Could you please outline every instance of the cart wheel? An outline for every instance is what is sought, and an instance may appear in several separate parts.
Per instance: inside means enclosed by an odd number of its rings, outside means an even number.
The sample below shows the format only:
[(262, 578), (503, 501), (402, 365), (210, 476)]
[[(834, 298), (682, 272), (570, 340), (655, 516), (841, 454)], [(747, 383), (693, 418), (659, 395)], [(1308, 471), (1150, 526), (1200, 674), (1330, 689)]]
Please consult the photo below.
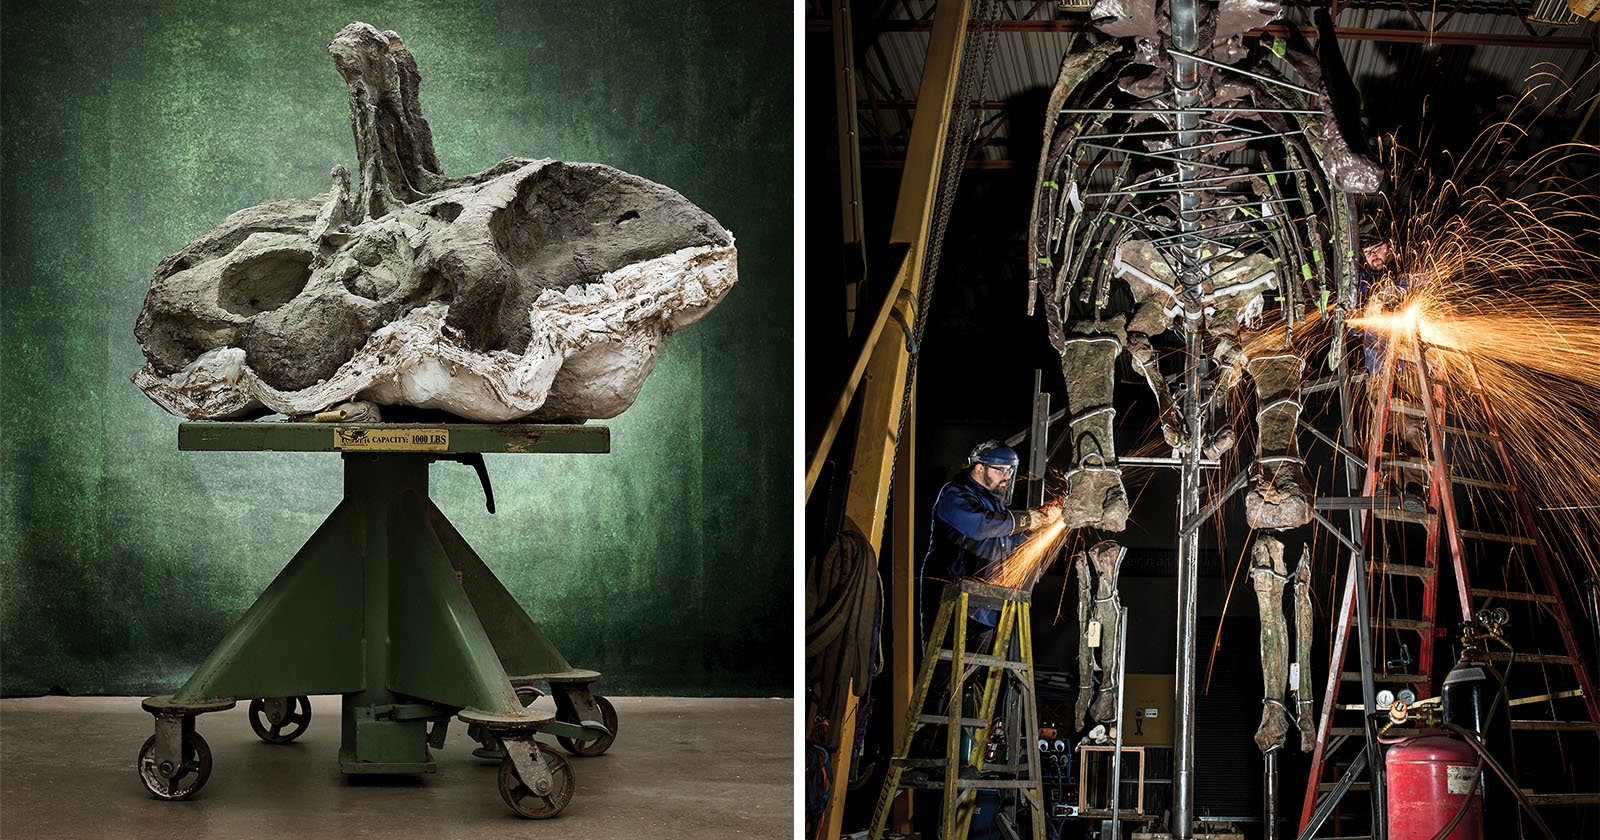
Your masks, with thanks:
[(544, 819), (553, 817), (562, 811), (570, 801), (575, 789), (575, 780), (569, 762), (558, 753), (548, 750), (541, 750), (537, 757), (549, 771), (552, 778), (550, 789), (543, 794), (537, 793), (524, 783), (509, 756), (502, 761), (498, 777), (498, 787), (503, 800), (521, 816), (533, 819)]
[(603, 723), (609, 732), (596, 739), (586, 741), (558, 735), (557, 741), (567, 751), (577, 756), (592, 757), (605, 753), (615, 741), (618, 719), (614, 706), (607, 698), (594, 694), (593, 699), (601, 710)]
[(183, 735), (182, 762), (179, 767), (179, 772), (170, 778), (162, 774), (156, 760), (156, 736), (152, 735), (141, 748), (138, 759), (138, 768), (141, 780), (147, 789), (157, 797), (167, 800), (179, 800), (187, 798), (204, 786), (212, 771), (212, 755), (206, 742), (198, 733), (188, 732)]
[(274, 721), (274, 714), (269, 711), (265, 700), (257, 698), (251, 701), (248, 708), (248, 715), (251, 728), (260, 739), (268, 743), (279, 744), (289, 743), (301, 735), (308, 728), (311, 715), (309, 700), (307, 696), (283, 697), (286, 705), (281, 711), (281, 718)]
[[(480, 746), (473, 750), (472, 755), (478, 758), (494, 761), (502, 761), (506, 756), (506, 752), (498, 737), (489, 728), (475, 724), (469, 726), (467, 733), (470, 738), (478, 742)], [(533, 686), (518, 686), (514, 688), (517, 698), (523, 707), (528, 707), (544, 694)]]

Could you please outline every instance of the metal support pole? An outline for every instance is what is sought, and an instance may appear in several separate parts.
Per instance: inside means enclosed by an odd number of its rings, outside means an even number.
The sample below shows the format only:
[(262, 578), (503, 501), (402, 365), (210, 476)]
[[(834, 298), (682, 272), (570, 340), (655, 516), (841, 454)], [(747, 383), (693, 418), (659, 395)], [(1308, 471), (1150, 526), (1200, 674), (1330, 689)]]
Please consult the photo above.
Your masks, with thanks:
[(1277, 817), (1278, 777), (1277, 758), (1281, 747), (1275, 746), (1263, 754), (1264, 764), (1263, 840), (1277, 840)]
[(1026, 504), (1028, 508), (1035, 509), (1043, 506), (1045, 497), (1045, 476), (1048, 452), (1048, 428), (1050, 417), (1050, 394), (1042, 390), (1042, 370), (1036, 368), (1033, 391), (1032, 416), (1030, 431)]
[[(1175, 119), (1178, 132), (1177, 144), (1180, 156), (1187, 159), (1177, 165), (1180, 186), (1195, 176), (1191, 150), (1198, 142), (1199, 113), (1193, 110), (1199, 103), (1198, 66), (1193, 57), (1198, 45), (1197, 6), (1194, 0), (1174, 0), (1171, 6), (1173, 56), (1173, 79), (1176, 90), (1175, 103), (1179, 109)], [(1197, 193), (1187, 191), (1180, 193), (1179, 215), (1184, 230), (1191, 231), (1197, 228), (1199, 197)]]
[(1120, 840), (1120, 798), (1124, 718), (1125, 677), (1126, 673), (1126, 634), (1127, 630), (1126, 609), (1119, 605), (1118, 612), (1119, 623), (1118, 640), (1118, 661), (1117, 677), (1118, 681), (1116, 726), (1112, 764), (1111, 840)]
[(1203, 432), (1203, 413), (1198, 395), (1204, 361), (1199, 319), (1188, 321), (1187, 349), (1190, 365), (1186, 375), (1188, 393), (1185, 408), (1190, 443), (1181, 473), (1179, 542), (1178, 547), (1178, 572), (1177, 661), (1175, 685), (1175, 706), (1178, 711), (1175, 728), (1173, 817), (1172, 834), (1178, 840), (1191, 840), (1193, 827), (1196, 628), (1199, 552), (1199, 530), (1196, 522), (1199, 506), (1201, 469), (1199, 440)]
[[(1177, 715), (1174, 752), (1173, 838), (1190, 840), (1193, 831), (1196, 626), (1199, 550), (1199, 530), (1194, 521), (1200, 507), (1200, 450), (1205, 426), (1200, 390), (1204, 375), (1205, 359), (1200, 316), (1200, 278), (1195, 269), (1199, 257), (1193, 244), (1182, 247), (1181, 269), (1182, 299), (1186, 312), (1186, 338), (1185, 409), (1188, 443), (1181, 474), (1178, 573), (1177, 661), (1175, 687)], [(1199, 231), (1199, 195), (1191, 186), (1196, 177), (1193, 146), (1198, 143), (1199, 113), (1193, 110), (1199, 103), (1198, 66), (1191, 56), (1198, 48), (1198, 12), (1195, 0), (1173, 0), (1170, 8), (1173, 57), (1178, 155), (1185, 160), (1177, 164), (1180, 228), (1185, 234)]]
[[(395, 749), (395, 745), (370, 746), (358, 737), (358, 709), (393, 705), (401, 701), (390, 690), (390, 573), (389, 522), (385, 516), (368, 514), (363, 523), (363, 622), (365, 687), (360, 691), (343, 695), (340, 762), (347, 771), (359, 761), (394, 761), (382, 748)], [(370, 500), (370, 511), (386, 510), (396, 496), (409, 490), (427, 498), (428, 460), (420, 455), (347, 453), (342, 456), (345, 464), (345, 497)], [(420, 738), (414, 742), (418, 757), (426, 753)]]

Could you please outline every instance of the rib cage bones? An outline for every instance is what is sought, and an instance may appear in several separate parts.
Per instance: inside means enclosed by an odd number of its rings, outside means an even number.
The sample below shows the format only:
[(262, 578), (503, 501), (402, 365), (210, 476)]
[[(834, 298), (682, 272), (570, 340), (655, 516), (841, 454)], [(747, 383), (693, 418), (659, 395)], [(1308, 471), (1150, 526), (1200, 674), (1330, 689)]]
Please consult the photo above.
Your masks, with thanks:
[[(1104, 37), (1080, 37), (1067, 52), (1049, 102), (1029, 228), (1030, 306), (1043, 306), (1051, 342), (1062, 355), (1069, 415), (1067, 524), (1120, 532), (1130, 512), (1113, 441), (1115, 361), (1124, 352), (1158, 398), (1163, 434), (1177, 453), (1198, 446), (1211, 459), (1231, 447), (1236, 435), (1221, 422), (1221, 395), (1248, 376), (1254, 382), (1258, 409), (1257, 446), (1246, 497), (1246, 514), (1268, 577), (1282, 574), (1280, 533), (1310, 522), (1310, 489), (1297, 448), (1298, 389), (1308, 362), (1285, 348), (1247, 358), (1244, 349), (1271, 309), (1292, 329), (1317, 312), (1334, 321), (1329, 366), (1342, 365), (1342, 314), (1351, 307), (1355, 270), (1350, 195), (1377, 190), (1382, 172), (1363, 152), (1348, 111), (1353, 104), (1299, 37), (1272, 43), (1245, 34), (1278, 18), (1280, 5), (1258, 0), (1190, 1), (1180, 13), (1198, 15), (1198, 44), (1187, 52), (1173, 47), (1172, 5), (1165, 1), (1101, 0), (1090, 14)], [(1257, 740), (1265, 750), (1282, 745), (1283, 640), (1287, 632), (1281, 607), (1272, 609), (1267, 596), (1283, 597), (1281, 585), (1262, 593), (1263, 651), (1268, 704)], [(1201, 330), (1214, 375), (1196, 394), (1185, 393), (1160, 369), (1153, 338), (1170, 330)], [(1179, 406), (1198, 398), (1211, 421), (1203, 440), (1188, 441)]]

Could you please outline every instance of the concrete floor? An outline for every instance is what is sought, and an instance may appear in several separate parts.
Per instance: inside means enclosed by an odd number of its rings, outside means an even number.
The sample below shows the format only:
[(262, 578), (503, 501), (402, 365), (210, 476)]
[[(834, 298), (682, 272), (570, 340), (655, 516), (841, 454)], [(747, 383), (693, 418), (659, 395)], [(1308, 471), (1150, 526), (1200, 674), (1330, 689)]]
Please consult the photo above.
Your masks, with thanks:
[(694, 838), (698, 840), (787, 837), (793, 834), (793, 700), (782, 699), (612, 698), (619, 716), (618, 739), (608, 754), (591, 758), (571, 757), (577, 789), (571, 803), (555, 819), (522, 820), (501, 800), (496, 787), (497, 765), (473, 758), (464, 725), (453, 721), (445, 749), (434, 752), (439, 772), (430, 776), (351, 779), (338, 771), (340, 697), (313, 697), (312, 725), (291, 745), (269, 745), (257, 739), (249, 727), (245, 704), (199, 718), (196, 728), (210, 746), (215, 762), (209, 782), (189, 800), (167, 803), (151, 796), (136, 775), (135, 756), (154, 726), (136, 698), (54, 697), (0, 700), (0, 836), (11, 838), (115, 838), (119, 840), (193, 838), (499, 838)]

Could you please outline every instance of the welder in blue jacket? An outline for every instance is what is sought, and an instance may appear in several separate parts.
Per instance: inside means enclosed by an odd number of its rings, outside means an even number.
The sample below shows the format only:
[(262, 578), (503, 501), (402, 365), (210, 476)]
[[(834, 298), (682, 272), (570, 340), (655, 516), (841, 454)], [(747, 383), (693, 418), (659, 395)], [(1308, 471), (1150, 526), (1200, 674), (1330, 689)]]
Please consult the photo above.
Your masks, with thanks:
[[(1010, 511), (1008, 506), (1018, 467), (1017, 452), (993, 439), (975, 447), (961, 473), (942, 487), (935, 503), (930, 543), (920, 573), (919, 639), (925, 644), (942, 585), (966, 577), (981, 576), (1007, 557), (1027, 539), (1028, 534), (1062, 517), (1060, 506), (1049, 506), (1035, 510)], [(998, 613), (992, 609), (973, 610), (972, 619), (991, 629), (998, 623)]]

